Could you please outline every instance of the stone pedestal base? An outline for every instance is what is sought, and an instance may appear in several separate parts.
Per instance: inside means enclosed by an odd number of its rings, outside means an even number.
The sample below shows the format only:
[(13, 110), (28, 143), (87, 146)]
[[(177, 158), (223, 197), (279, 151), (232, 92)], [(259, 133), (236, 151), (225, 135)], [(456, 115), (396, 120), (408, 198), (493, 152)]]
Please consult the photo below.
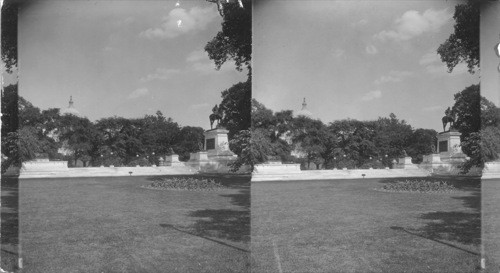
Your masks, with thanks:
[(218, 128), (210, 130), (204, 132), (205, 140), (205, 149), (207, 152), (208, 157), (210, 157), (222, 155), (222, 156), (227, 155), (233, 155), (229, 148), (229, 144), (228, 135), (227, 135), (229, 131), (223, 128)]
[(418, 169), (418, 167), (417, 165), (412, 163), (412, 159), (413, 158), (409, 157), (398, 158), (398, 163), (394, 165), (394, 169)]
[(176, 154), (172, 154), (172, 155), (166, 157), (165, 165), (168, 166), (179, 166), (183, 165), (183, 162), (179, 161), (178, 157), (180, 157)]
[(453, 154), (457, 154), (462, 152), (461, 149), (461, 143), (460, 139), (461, 133), (457, 131), (449, 131), (447, 132), (443, 132), (438, 134), (437, 137), (437, 142), (438, 152), (442, 158), (444, 157), (448, 157)]
[[(190, 160), (186, 163), (192, 167), (203, 173), (226, 173), (231, 172), (231, 164), (238, 158), (229, 148), (228, 138), (227, 134), (229, 131), (223, 128), (217, 128), (215, 129), (209, 130), (204, 133), (205, 139), (205, 145), (206, 151), (202, 151), (190, 154)], [(240, 172), (245, 172), (247, 168), (241, 168)]]
[[(186, 164), (191, 167), (198, 170), (199, 172), (206, 173), (227, 173), (231, 172), (231, 165), (237, 158), (235, 154), (225, 156), (221, 155), (215, 155), (209, 156), (209, 152), (203, 151), (202, 152), (192, 153), (190, 155), (190, 160)], [(244, 168), (240, 168), (239, 172), (247, 172), (247, 168), (243, 167)]]

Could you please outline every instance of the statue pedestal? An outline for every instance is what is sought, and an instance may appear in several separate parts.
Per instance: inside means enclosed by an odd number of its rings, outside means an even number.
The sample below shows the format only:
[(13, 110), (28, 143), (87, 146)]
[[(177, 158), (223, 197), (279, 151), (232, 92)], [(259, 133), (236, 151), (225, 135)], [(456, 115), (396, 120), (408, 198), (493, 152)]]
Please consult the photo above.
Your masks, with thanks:
[(209, 158), (218, 157), (233, 157), (235, 154), (230, 151), (229, 146), (228, 133), (229, 131), (224, 128), (217, 128), (209, 130), (204, 132), (205, 140), (205, 149)]
[(231, 168), (230, 164), (235, 161), (237, 157), (229, 148), (229, 143), (227, 134), (229, 131), (224, 128), (215, 128), (215, 129), (204, 131), (205, 141), (205, 147), (206, 151), (202, 151), (190, 154), (190, 159), (188, 163), (191, 167), (197, 168), (200, 172), (211, 173), (225, 173), (230, 172)]
[[(467, 160), (467, 156), (462, 152), (460, 139), (461, 133), (457, 131), (448, 131), (437, 134), (437, 145), (438, 149), (436, 154), (425, 155), (422, 162), (419, 167), (428, 171), (435, 175), (460, 175), (460, 165)], [(472, 176), (474, 172), (470, 172)]]
[(166, 165), (169, 166), (178, 166), (183, 165), (182, 162), (180, 162), (178, 158), (179, 156), (177, 154), (173, 154), (166, 157)]
[(466, 161), (466, 155), (462, 153), (461, 145), (461, 141), (460, 139), (461, 133), (457, 131), (450, 131), (446, 132), (442, 132), (437, 135), (437, 143), (438, 151), (442, 162), (456, 162), (458, 163)]
[(398, 159), (398, 162), (395, 166), (394, 164), (394, 169), (418, 169), (418, 167), (417, 165), (412, 163), (412, 158), (410, 157), (403, 157)]

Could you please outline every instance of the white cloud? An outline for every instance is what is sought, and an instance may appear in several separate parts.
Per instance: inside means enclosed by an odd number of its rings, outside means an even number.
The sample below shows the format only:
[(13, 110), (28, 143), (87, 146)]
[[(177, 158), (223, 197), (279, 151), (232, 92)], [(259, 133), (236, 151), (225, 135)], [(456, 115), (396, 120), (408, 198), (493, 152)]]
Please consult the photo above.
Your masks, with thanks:
[(424, 107), (422, 110), (422, 111), (427, 112), (435, 112), (439, 110), (442, 110), (443, 108), (443, 106), (441, 105), (435, 105), (437, 106), (432, 106)]
[(420, 58), (419, 63), (419, 64), (424, 65), (428, 65), (436, 62), (440, 62), (440, 58), (438, 54), (436, 53), (426, 53)]
[(202, 50), (196, 50), (192, 52), (188, 55), (188, 56), (186, 60), (188, 62), (194, 62), (202, 60), (209, 60), (208, 56), (206, 51)]
[(392, 70), (386, 75), (382, 76), (373, 83), (377, 84), (377, 85), (390, 82), (399, 82), (403, 81), (403, 79), (413, 75), (413, 73), (408, 71), (398, 71)]
[(377, 54), (378, 52), (377, 48), (373, 45), (372, 46), (371, 44), (366, 47), (366, 52), (371, 55)]
[(142, 82), (146, 82), (151, 81), (156, 79), (161, 80), (165, 80), (169, 78), (173, 75), (180, 73), (180, 70), (178, 69), (173, 69), (157, 68), (155, 72), (146, 76), (141, 78), (140, 81)]
[(356, 27), (365, 26), (368, 22), (369, 21), (365, 19), (361, 19), (361, 20), (351, 24), (352, 27)]
[(148, 94), (149, 94), (149, 90), (146, 88), (140, 88), (133, 91), (133, 92), (129, 94), (128, 99), (134, 99), (145, 96)]
[(343, 56), (345, 52), (345, 50), (338, 48), (336, 49), (332, 49), (331, 54), (334, 58), (339, 58)]
[(231, 63), (223, 64), (220, 69), (216, 71), (216, 67), (213, 61), (209, 59), (207, 53), (203, 50), (196, 50), (187, 55), (186, 61), (189, 65), (188, 69), (198, 72), (202, 74), (206, 74), (219, 73), (231, 71), (236, 71), (234, 67)]
[(195, 104), (188, 107), (193, 110), (206, 108), (210, 106), (209, 105), (208, 103), (203, 103), (199, 104)]
[(435, 76), (440, 76), (449, 75), (453, 76), (463, 74), (468, 72), (468, 68), (464, 63), (460, 63), (453, 69), (452, 73), (448, 73), (447, 66), (441, 61), (440, 57), (437, 53), (433, 52), (431, 53), (427, 53), (422, 56), (419, 61), (419, 64), (423, 66), (426, 72)]
[(452, 14), (447, 9), (439, 10), (428, 9), (421, 14), (417, 11), (411, 10), (406, 12), (399, 18), (395, 19), (395, 26), (390, 30), (384, 30), (374, 36), (381, 40), (385, 40), (406, 41), (423, 34), (427, 32), (436, 32), (452, 18)]
[(216, 67), (214, 63), (210, 62), (196, 62), (192, 64), (191, 69), (198, 72), (202, 74), (223, 73), (232, 71), (236, 71), (235, 67), (231, 64), (226, 64), (222, 65), (220, 69), (216, 71)]
[[(141, 36), (151, 39), (164, 39), (173, 38), (191, 31), (201, 30), (205, 29), (207, 25), (219, 16), (214, 7), (205, 8), (193, 7), (188, 11), (182, 8), (176, 8), (169, 12), (169, 14), (163, 18), (161, 26), (156, 28), (150, 28), (140, 33)], [(179, 27), (178, 21), (182, 22)]]
[(382, 92), (379, 90), (374, 90), (367, 92), (361, 99), (364, 101), (369, 101), (375, 99), (381, 98), (382, 96)]

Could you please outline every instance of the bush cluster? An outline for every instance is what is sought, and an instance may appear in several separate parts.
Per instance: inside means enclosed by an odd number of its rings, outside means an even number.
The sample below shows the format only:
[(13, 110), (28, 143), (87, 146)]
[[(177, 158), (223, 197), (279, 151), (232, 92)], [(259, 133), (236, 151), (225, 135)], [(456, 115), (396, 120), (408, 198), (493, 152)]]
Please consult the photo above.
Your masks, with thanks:
[(394, 183), (387, 184), (383, 186), (382, 190), (386, 191), (397, 192), (421, 192), (425, 193), (430, 192), (447, 192), (457, 190), (453, 185), (451, 185), (444, 181), (430, 181), (422, 179), (423, 180), (413, 180), (397, 181)]
[(147, 159), (143, 158), (139, 158), (134, 160), (133, 160), (128, 163), (127, 166), (132, 167), (134, 167), (138, 165), (142, 167), (147, 166), (151, 166), (152, 164)]
[(145, 187), (154, 189), (175, 190), (201, 191), (214, 191), (226, 188), (226, 187), (212, 179), (200, 178), (196, 178), (192, 177), (184, 178), (175, 177), (173, 178), (156, 178), (156, 181)]

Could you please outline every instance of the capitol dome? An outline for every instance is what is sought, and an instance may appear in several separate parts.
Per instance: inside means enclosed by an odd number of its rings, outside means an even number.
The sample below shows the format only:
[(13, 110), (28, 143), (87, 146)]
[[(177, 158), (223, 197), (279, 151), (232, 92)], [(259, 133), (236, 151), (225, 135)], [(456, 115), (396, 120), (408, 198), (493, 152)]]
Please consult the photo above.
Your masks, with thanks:
[(310, 118), (314, 117), (313, 116), (311, 112), (307, 109), (307, 105), (306, 100), (304, 97), (301, 110), (296, 112), (295, 115), (298, 116), (304, 116)]
[(75, 108), (74, 107), (73, 103), (72, 96), (70, 96), (70, 99), (68, 107), (64, 109), (61, 109), (60, 114), (63, 115), (74, 115), (80, 117), (81, 117), (81, 115), (79, 111)]

